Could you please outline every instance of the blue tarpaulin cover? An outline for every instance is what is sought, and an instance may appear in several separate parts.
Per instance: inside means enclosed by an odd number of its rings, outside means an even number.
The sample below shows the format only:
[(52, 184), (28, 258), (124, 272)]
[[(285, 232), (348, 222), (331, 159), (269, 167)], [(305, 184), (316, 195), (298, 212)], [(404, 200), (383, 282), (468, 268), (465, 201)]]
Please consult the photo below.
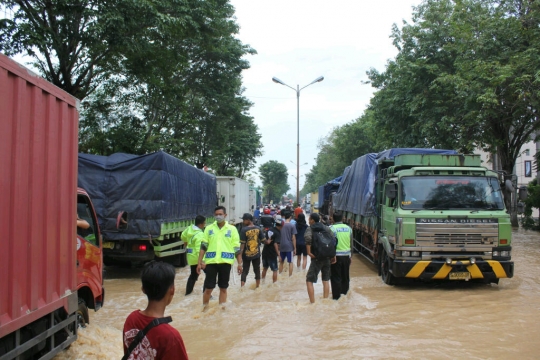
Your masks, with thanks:
[(354, 160), (349, 169), (344, 171), (340, 186), (333, 199), (335, 209), (345, 211), (364, 216), (371, 216), (376, 215), (376, 182), (378, 171), (378, 160), (391, 159), (398, 155), (423, 155), (436, 154), (447, 155), (458, 154), (453, 150), (426, 149), (414, 148), (395, 148), (378, 153), (372, 153), (364, 155)]
[(319, 201), (319, 205), (321, 206), (323, 205), (325, 201), (329, 200), (329, 197), (331, 193), (337, 191), (340, 185), (341, 179), (342, 181), (342, 176), (340, 176), (327, 182), (326, 184), (319, 187), (318, 197)]
[[(216, 177), (196, 168), (162, 151), (142, 156), (118, 153), (108, 156), (79, 154), (78, 186), (86, 190), (92, 199), (104, 238), (114, 240), (128, 240), (160, 236), (162, 223), (194, 219), (197, 215), (212, 216), (217, 203), (216, 190)], [(118, 213), (122, 211), (128, 212), (128, 229), (121, 231), (117, 230), (116, 226)]]

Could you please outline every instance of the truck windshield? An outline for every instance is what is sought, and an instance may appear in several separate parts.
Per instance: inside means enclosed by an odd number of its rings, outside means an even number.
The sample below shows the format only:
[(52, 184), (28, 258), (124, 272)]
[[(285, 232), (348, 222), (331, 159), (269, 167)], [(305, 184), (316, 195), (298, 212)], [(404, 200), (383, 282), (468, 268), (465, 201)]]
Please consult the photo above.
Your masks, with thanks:
[(459, 209), (490, 210), (500, 210), (504, 209), (502, 196), (497, 179), (492, 177), (452, 176), (413, 176), (401, 178), (401, 207), (404, 209)]

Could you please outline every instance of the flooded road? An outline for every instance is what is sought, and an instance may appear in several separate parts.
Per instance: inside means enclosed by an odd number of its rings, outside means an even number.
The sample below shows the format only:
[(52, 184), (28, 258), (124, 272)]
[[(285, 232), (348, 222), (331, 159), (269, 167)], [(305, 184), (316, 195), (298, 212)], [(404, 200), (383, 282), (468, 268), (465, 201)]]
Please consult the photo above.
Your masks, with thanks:
[[(351, 265), (351, 292), (338, 301), (322, 300), (322, 282), (315, 283), (316, 305), (309, 304), (305, 282), (305, 272), (296, 270), (290, 279), (286, 273), (280, 274), (277, 284), (272, 284), (271, 276), (256, 290), (252, 272), (242, 292), (238, 275), (234, 286), (232, 276), (227, 305), (224, 311), (216, 301), (211, 301), (209, 311), (202, 313), (202, 294), (183, 296), (189, 271), (188, 267), (177, 270), (175, 298), (165, 313), (173, 317), (172, 325), (180, 331), (191, 359), (271, 359), (293, 356), (297, 359), (411, 358), (440, 359), (466, 358), (471, 359), (540, 359), (540, 235), (536, 232), (514, 231), (512, 259), (515, 263), (514, 279), (501, 279), (499, 285), (484, 285), (460, 282), (446, 283), (416, 284), (394, 287), (384, 285), (378, 276), (374, 266), (356, 254)], [(79, 340), (55, 359), (120, 359), (122, 355), (122, 328), (126, 317), (132, 310), (145, 308), (146, 300), (140, 289), (139, 269), (114, 268), (107, 268), (105, 307), (97, 312), (91, 311), (91, 324), (79, 332)], [(204, 274), (196, 284), (196, 289), (202, 289)]]

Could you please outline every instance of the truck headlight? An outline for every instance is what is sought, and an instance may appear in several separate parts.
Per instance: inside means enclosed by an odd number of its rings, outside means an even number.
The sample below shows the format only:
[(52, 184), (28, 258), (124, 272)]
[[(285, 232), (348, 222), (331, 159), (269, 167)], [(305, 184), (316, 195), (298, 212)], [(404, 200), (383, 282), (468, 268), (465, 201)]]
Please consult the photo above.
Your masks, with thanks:
[(499, 251), (493, 251), (492, 256), (494, 257), (498, 257), (499, 255)]
[(408, 257), (410, 256), (410, 252), (408, 251), (402, 251), (401, 254), (403, 257)]
[(420, 256), (420, 252), (418, 251), (413, 251), (411, 254), (412, 257), (418, 257)]
[(501, 251), (500, 254), (501, 257), (509, 257), (511, 255), (511, 251), (510, 251), (504, 250), (506, 251)]

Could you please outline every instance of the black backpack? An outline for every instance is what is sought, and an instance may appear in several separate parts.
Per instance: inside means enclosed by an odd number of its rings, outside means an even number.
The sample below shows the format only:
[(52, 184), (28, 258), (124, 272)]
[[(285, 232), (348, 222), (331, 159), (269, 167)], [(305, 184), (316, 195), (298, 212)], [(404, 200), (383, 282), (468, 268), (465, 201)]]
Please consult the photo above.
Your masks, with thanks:
[(331, 258), (336, 256), (336, 248), (337, 242), (334, 236), (329, 235), (326, 230), (320, 231), (312, 230), (312, 253), (315, 255), (316, 259), (324, 259)]

